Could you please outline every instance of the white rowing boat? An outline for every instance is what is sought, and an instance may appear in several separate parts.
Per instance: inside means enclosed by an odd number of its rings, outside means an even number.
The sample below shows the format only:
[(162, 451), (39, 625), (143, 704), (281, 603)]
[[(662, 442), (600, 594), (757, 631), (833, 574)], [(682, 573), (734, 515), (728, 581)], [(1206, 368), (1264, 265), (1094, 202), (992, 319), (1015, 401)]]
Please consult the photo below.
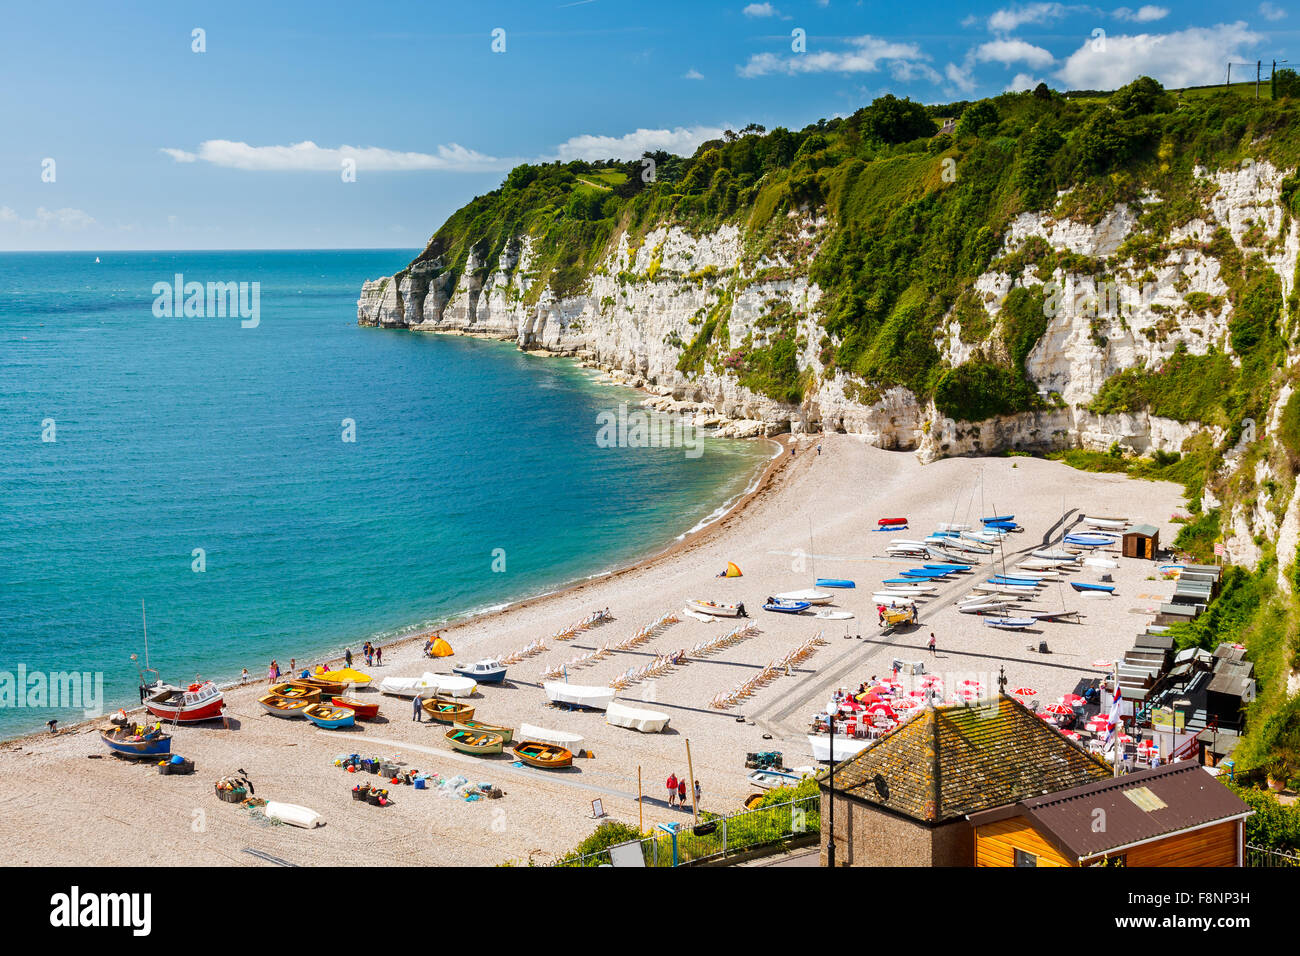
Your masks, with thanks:
[(739, 604), (722, 604), (698, 599), (686, 601), (686, 610), (713, 616), (734, 617), (739, 616)]
[(544, 728), (539, 726), (523, 723), (519, 727), (515, 733), (514, 740), (537, 742), (567, 749), (576, 755), (582, 749), (586, 739), (580, 734)]
[(901, 594), (894, 592), (876, 592), (872, 594), (872, 601), (874, 605), (890, 607), (909, 607), (914, 606), (915, 601), (912, 596)]
[(805, 589), (797, 591), (779, 593), (773, 596), (779, 601), (796, 602), (806, 602), (811, 605), (822, 605), (831, 603), (833, 597), (832, 593), (811, 589)]

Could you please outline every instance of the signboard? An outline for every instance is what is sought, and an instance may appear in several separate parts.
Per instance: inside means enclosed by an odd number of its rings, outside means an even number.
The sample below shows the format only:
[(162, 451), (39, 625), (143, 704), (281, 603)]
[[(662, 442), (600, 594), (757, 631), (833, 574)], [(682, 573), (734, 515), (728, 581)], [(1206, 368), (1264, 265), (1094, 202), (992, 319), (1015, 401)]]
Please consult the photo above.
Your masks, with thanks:
[(592, 805), (593, 817), (598, 818), (602, 817), (606, 814), (603, 808), (603, 803), (601, 799), (597, 798), (592, 800)]
[(1224, 545), (1221, 543), (1216, 543), (1214, 546), (1214, 552), (1216, 556), (1222, 556), (1226, 553)]
[(1154, 731), (1172, 733), (1183, 733), (1185, 723), (1185, 714), (1180, 710), (1169, 707), (1158, 707), (1151, 710), (1151, 726)]

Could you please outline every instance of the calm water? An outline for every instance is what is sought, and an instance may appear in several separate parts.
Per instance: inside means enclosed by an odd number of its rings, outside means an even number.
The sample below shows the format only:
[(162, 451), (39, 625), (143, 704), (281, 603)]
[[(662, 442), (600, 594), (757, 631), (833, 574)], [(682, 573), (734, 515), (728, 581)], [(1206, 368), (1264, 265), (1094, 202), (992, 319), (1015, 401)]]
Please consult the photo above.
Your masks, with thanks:
[[(136, 701), (137, 671), (129, 655), (142, 651), (141, 600), (147, 603), (151, 663), (168, 679), (235, 678), (243, 666), (261, 678), (271, 657), (302, 660), (554, 588), (661, 548), (742, 491), (769, 450), (763, 444), (711, 440), (694, 460), (677, 448), (609, 449), (596, 446), (596, 414), (639, 398), (565, 361), (523, 355), (508, 344), (356, 327), (354, 306), (362, 280), (401, 269), (410, 251), (180, 253), (74, 254), (0, 254), (0, 672), (102, 670), (107, 705)], [(260, 325), (242, 329), (239, 318), (156, 317), (154, 286), (179, 273), (188, 281), (260, 283)], [(40, 726), (50, 714), (3, 701), (0, 737)], [(344, 441), (344, 419), (355, 421), (355, 441)], [(505, 572), (491, 570), (503, 551)]]

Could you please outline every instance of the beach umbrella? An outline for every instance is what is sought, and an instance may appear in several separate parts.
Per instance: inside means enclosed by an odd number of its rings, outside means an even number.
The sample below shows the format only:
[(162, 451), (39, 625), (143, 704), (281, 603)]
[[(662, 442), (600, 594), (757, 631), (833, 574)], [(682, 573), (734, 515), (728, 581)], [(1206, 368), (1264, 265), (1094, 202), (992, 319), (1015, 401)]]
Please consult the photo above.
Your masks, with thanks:
[(1012, 694), (1018, 697), (1036, 697), (1038, 692), (1034, 689), (1027, 687), (1013, 689)]
[(1126, 744), (1131, 743), (1133, 738), (1126, 734), (1121, 733), (1116, 736), (1116, 742), (1120, 744)]
[(1062, 696), (1061, 702), (1073, 707), (1085, 703), (1084, 698), (1078, 695), (1070, 693)]
[(1067, 738), (1073, 741), (1077, 742), (1081, 739), (1079, 734), (1073, 731), (1061, 729), (1060, 733)]
[(1054, 703), (1043, 708), (1043, 712), (1056, 715), (1065, 716), (1070, 716), (1073, 712), (1072, 708), (1062, 703)]
[(926, 688), (933, 687), (941, 687), (943, 683), (942, 679), (937, 676), (927, 676), (922, 678), (921, 686)]
[(968, 680), (961, 681), (959, 686), (966, 687), (977, 688), (981, 687), (980, 682), (973, 680)]
[(1095, 660), (1092, 662), (1092, 666), (1098, 668), (1110, 668), (1113, 664), (1113, 660), (1103, 660)]

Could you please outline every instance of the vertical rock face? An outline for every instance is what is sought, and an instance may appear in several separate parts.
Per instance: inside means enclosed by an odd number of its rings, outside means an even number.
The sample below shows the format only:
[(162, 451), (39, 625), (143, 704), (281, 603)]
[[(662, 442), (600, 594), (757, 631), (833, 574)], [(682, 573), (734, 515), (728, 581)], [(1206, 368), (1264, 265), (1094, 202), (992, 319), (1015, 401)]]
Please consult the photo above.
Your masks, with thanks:
[[(833, 430), (855, 434), (883, 448), (914, 450), (924, 461), (952, 455), (1079, 447), (1105, 451), (1116, 444), (1129, 452), (1178, 451), (1185, 439), (1207, 428), (1139, 412), (1098, 416), (1085, 407), (1115, 372), (1140, 367), (1156, 370), (1179, 350), (1202, 356), (1212, 349), (1231, 355), (1228, 327), (1233, 311), (1211, 240), (1224, 229), (1238, 254), (1259, 254), (1289, 295), (1295, 284), (1300, 228), (1284, 214), (1279, 192), (1287, 172), (1263, 162), (1219, 171), (1197, 170), (1206, 198), (1198, 215), (1153, 238), (1160, 253), (1137, 262), (1124, 251), (1141, 230), (1143, 209), (1163, 199), (1150, 193), (1138, 204), (1115, 206), (1092, 224), (1028, 212), (1013, 219), (992, 267), (973, 284), (991, 331), (971, 341), (953, 314), (935, 339), (942, 360), (953, 367), (996, 351), (1000, 305), (1013, 288), (1041, 288), (1051, 305), (1045, 328), (1024, 360), (1027, 377), (1045, 398), (1043, 409), (974, 422), (954, 421), (903, 387), (877, 388), (821, 364), (820, 288), (806, 277), (826, 220), (808, 212), (795, 222), (797, 257), (745, 262), (743, 233), (735, 224), (696, 236), (677, 226), (656, 227), (635, 245), (623, 233), (588, 277), (583, 293), (557, 298), (549, 288), (536, 289), (534, 238), (521, 235), (492, 263), (477, 249), (457, 275), (435, 254), (394, 276), (365, 282), (357, 307), (360, 325), (483, 334), (516, 341), (520, 348), (581, 356), (660, 396), (657, 403), (686, 403), (706, 422), (732, 422), (731, 433)], [(730, 348), (767, 345), (776, 311), (794, 316), (800, 368), (813, 374), (804, 402), (791, 404), (742, 386), (724, 358)], [(1002, 271), (1029, 242), (1061, 254), (1053, 261), (1074, 263), (1042, 274), (1035, 265)], [(1259, 504), (1239, 521), (1241, 543), (1260, 527), (1300, 538), (1300, 517), (1290, 517), (1279, 530)], [(691, 364), (682, 355), (710, 315), (718, 360)], [(1208, 429), (1216, 441), (1222, 441), (1222, 429)]]

